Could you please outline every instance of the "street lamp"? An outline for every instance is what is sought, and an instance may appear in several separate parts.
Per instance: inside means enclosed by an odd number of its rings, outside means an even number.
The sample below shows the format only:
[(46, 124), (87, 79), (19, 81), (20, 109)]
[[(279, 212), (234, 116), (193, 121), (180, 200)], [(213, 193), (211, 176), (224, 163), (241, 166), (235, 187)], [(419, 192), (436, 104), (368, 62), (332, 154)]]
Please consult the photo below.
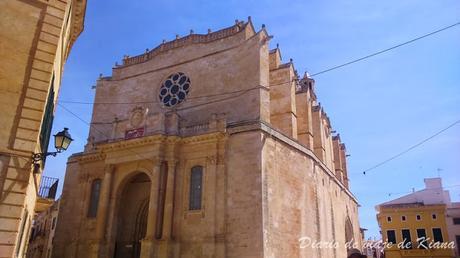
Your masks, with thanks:
[(54, 152), (38, 153), (34, 153), (32, 156), (33, 162), (36, 164), (47, 156), (55, 156), (63, 151), (67, 150), (68, 147), (73, 140), (68, 132), (68, 128), (64, 128), (64, 130), (54, 135), (55, 139), (55, 145), (56, 151)]
[(68, 147), (73, 140), (68, 132), (68, 128), (64, 128), (64, 130), (54, 135), (55, 139), (55, 147), (58, 153), (67, 150)]

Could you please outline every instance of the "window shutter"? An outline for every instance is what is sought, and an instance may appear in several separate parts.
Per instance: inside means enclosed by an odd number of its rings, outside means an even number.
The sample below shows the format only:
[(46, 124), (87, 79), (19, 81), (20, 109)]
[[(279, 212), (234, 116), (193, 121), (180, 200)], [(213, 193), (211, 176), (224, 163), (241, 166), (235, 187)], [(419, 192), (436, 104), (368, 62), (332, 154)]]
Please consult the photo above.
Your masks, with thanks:
[[(41, 126), (39, 139), (40, 143), (40, 148), (42, 153), (46, 153), (48, 150), (49, 142), (51, 134), (52, 126), (54, 118), (54, 98), (55, 94), (54, 89), (54, 75), (53, 75), (49, 92), (44, 112)], [(46, 158), (46, 157), (43, 158), (43, 162), (42, 164), (44, 165)]]

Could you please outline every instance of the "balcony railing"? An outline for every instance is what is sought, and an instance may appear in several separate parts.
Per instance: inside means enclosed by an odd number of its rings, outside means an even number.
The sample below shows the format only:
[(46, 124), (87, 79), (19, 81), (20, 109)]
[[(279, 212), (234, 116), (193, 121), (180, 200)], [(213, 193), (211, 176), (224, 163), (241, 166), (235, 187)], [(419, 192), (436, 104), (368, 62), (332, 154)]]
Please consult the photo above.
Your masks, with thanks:
[(42, 176), (40, 185), (39, 190), (39, 196), (42, 198), (50, 199), (54, 199), (56, 196), (57, 189), (59, 180), (58, 178), (49, 177), (45, 176)]

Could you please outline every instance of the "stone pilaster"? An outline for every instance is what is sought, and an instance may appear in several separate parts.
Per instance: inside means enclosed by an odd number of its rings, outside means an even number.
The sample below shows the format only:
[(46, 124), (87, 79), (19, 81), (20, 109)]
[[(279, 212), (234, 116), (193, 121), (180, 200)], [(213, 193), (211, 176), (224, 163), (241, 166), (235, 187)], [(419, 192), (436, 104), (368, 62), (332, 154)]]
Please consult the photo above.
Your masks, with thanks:
[(225, 177), (226, 167), (225, 169), (224, 147), (225, 143), (221, 143), (223, 144), (219, 144), (220, 149), (218, 152), (216, 163), (216, 186), (215, 190), (216, 192), (215, 215), (215, 252), (215, 257), (226, 257), (225, 244), (225, 196), (226, 190)]
[(159, 252), (159, 257), (172, 257), (172, 247), (171, 243), (173, 239), (172, 232), (173, 215), (175, 184), (174, 186), (175, 178), (175, 173), (177, 161), (175, 160), (168, 160), (167, 175), (166, 191), (163, 224), (162, 240)]
[(104, 177), (102, 183), (101, 196), (100, 194), (99, 206), (97, 214), (96, 233), (98, 244), (98, 257), (104, 257), (107, 255), (103, 253), (104, 248), (102, 247), (106, 245), (106, 240), (107, 240), (106, 236), (107, 220), (109, 209), (109, 205), (112, 186), (112, 180), (115, 167), (114, 165), (106, 165), (105, 170)]
[(304, 145), (310, 150), (314, 150), (313, 141), (313, 137), (312, 114), (312, 107), (311, 94), (309, 90), (298, 92), (296, 94), (297, 125), (298, 127), (297, 133), (298, 131), (298, 141)]
[(320, 105), (316, 106), (314, 106), (312, 110), (312, 117), (313, 117), (312, 121), (313, 127), (312, 125), (313, 131), (313, 140), (314, 152), (317, 157), (323, 162), (326, 162), (325, 140), (324, 131), (324, 126), (322, 120), (322, 109)]
[(159, 186), (159, 182), (161, 165), (161, 161), (155, 161), (152, 171), (151, 176), (151, 182), (149, 203), (148, 216), (146, 236), (142, 241), (141, 246), (141, 257), (154, 257), (155, 251), (155, 244), (154, 246), (155, 238), (155, 229), (157, 217), (157, 209)]

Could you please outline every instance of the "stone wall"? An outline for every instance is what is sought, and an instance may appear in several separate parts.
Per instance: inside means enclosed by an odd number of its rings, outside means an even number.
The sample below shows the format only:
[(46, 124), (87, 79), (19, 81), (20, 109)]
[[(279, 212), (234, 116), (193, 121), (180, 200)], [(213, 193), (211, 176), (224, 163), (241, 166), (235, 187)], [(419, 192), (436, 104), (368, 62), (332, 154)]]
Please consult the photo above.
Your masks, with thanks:
[[(32, 167), (31, 154), (47, 151), (40, 146), (40, 135), (47, 102), (55, 102), (58, 95), (64, 63), (68, 55), (72, 44), (83, 29), (82, 25), (86, 0), (51, 0), (47, 1), (41, 0), (26, 1), (18, 0), (7, 0), (0, 3), (1, 14), (0, 19), (0, 79), (0, 107), (3, 112), (0, 118), (0, 159), (3, 165), (0, 171), (0, 257), (11, 257), (15, 254), (21, 256), (25, 253), (37, 196), (37, 188), (40, 184), (40, 174), (32, 172), (41, 172), (44, 166)], [(51, 91), (55, 91), (54, 98), (48, 98)], [(54, 110), (49, 110), (49, 115), (53, 116)]]
[[(172, 112), (160, 103), (158, 96), (161, 84), (170, 75), (176, 72), (182, 72), (190, 78), (191, 84), (190, 91), (184, 102), (178, 105), (174, 109), (180, 119), (181, 125), (185, 126), (209, 120), (213, 113), (224, 113), (228, 123), (249, 120), (258, 120), (269, 121), (268, 95), (264, 87), (268, 86), (268, 56), (267, 35), (263, 33), (255, 33), (251, 25), (241, 25), (241, 30), (234, 35), (204, 44), (197, 43), (166, 51), (149, 60), (134, 65), (116, 66), (111, 77), (103, 77), (98, 81), (92, 120), (93, 126), (90, 133), (90, 138), (94, 138), (95, 142), (110, 140), (115, 117), (119, 120), (128, 120), (133, 109), (141, 105), (147, 111), (149, 116), (155, 117), (154, 121), (164, 121), (168, 123), (168, 114)], [(147, 134), (166, 132), (165, 126), (150, 125), (147, 129)], [(106, 102), (123, 104), (96, 104)]]
[[(327, 168), (323, 163), (306, 150), (271, 136), (266, 136), (262, 157), (263, 170), (264, 206), (264, 225), (265, 257), (346, 257), (345, 242), (345, 222), (349, 217), (352, 221), (354, 237), (359, 243), (359, 226), (357, 214), (357, 204), (355, 199)], [(321, 249), (310, 247), (300, 248), (299, 238), (308, 237), (313, 241), (338, 241), (340, 248), (336, 250), (327, 248)]]
[(226, 182), (226, 207), (225, 222), (226, 226), (225, 231), (226, 257), (264, 257), (264, 248), (263, 233), (265, 229), (263, 224), (262, 181), (262, 159), (261, 152), (263, 144), (263, 138), (261, 132), (242, 132), (231, 136), (229, 140), (227, 157), (226, 162), (227, 169)]

